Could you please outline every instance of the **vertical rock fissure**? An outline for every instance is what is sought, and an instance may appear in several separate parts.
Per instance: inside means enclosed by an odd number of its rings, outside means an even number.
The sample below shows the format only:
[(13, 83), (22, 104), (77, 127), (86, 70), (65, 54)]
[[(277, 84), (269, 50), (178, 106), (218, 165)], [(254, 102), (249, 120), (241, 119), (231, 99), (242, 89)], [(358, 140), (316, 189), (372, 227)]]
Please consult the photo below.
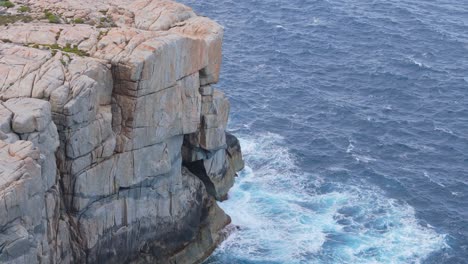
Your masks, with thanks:
[(203, 160), (198, 160), (200, 161), (188, 162), (184, 162), (183, 165), (185, 167), (202, 181), (208, 193), (214, 197), (216, 197), (216, 193), (214, 184), (213, 183), (208, 176), (205, 169)]

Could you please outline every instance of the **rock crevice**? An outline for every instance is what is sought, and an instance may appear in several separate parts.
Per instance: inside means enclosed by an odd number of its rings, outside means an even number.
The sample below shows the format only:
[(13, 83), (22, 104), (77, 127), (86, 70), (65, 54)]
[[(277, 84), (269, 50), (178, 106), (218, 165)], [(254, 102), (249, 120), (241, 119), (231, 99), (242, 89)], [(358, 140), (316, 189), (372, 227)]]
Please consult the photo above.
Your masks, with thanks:
[[(0, 263), (196, 263), (207, 257), (225, 235), (222, 230), (231, 220), (217, 205), (216, 200), (225, 200), (237, 172), (244, 167), (239, 143), (226, 129), (229, 112), (229, 102), (223, 93), (212, 86), (219, 80), (223, 28), (207, 18), (197, 16), (190, 8), (169, 0), (120, 1), (31, 0), (21, 2), (28, 6), (32, 17), (30, 22), (0, 26), (0, 208)], [(40, 19), (44, 12), (55, 15), (64, 24), (53, 24)], [(71, 21), (84, 21), (85, 24), (65, 24)]]

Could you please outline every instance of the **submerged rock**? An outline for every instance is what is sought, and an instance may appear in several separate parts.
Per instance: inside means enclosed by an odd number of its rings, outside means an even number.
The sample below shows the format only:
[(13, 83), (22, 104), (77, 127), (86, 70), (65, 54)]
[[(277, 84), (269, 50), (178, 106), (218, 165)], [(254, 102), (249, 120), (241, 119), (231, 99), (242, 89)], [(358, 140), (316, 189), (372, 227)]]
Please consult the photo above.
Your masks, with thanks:
[[(33, 21), (0, 26), (0, 205), (0, 263), (195, 263), (207, 257), (224, 237), (222, 230), (231, 220), (217, 205), (215, 200), (225, 199), (237, 173), (243, 166), (240, 145), (235, 137), (225, 132), (229, 113), (229, 103), (225, 95), (212, 86), (219, 78), (223, 28), (207, 18), (197, 16), (190, 8), (172, 1), (161, 0), (127, 1), (30, 0), (21, 2), (28, 6)], [(44, 13), (56, 16), (62, 24), (50, 23), (43, 20)]]

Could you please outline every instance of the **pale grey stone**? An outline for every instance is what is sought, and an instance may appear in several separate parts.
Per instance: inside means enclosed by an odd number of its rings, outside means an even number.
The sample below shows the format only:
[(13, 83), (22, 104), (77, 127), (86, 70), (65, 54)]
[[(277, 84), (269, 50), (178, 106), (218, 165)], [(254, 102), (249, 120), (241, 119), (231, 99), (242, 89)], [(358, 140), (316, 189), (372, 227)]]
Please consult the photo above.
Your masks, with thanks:
[[(197, 16), (190, 8), (169, 0), (76, 1), (35, 0), (24, 3), (30, 5), (32, 17), (41, 17), (46, 9), (60, 16), (63, 24), (51, 24), (34, 21), (30, 23), (1, 26), (0, 59), (0, 230), (0, 244), (5, 245), (0, 252), (0, 263), (191, 263), (204, 260), (224, 237), (221, 231), (231, 220), (216, 204), (215, 199), (223, 200), (233, 183), (235, 174), (243, 165), (239, 143), (225, 134), (229, 111), (229, 103), (226, 97), (212, 86), (219, 78), (223, 30), (221, 26), (207, 18)], [(69, 24), (73, 18), (82, 18), (85, 23), (78, 25)], [(80, 54), (64, 51), (64, 47), (76, 47)]]
[(37, 99), (31, 98), (15, 98), (4, 102), (4, 105), (13, 113), (12, 128), (14, 132), (19, 133), (29, 133), (42, 131), (47, 128), (47, 127), (51, 121), (51, 107), (49, 102)]

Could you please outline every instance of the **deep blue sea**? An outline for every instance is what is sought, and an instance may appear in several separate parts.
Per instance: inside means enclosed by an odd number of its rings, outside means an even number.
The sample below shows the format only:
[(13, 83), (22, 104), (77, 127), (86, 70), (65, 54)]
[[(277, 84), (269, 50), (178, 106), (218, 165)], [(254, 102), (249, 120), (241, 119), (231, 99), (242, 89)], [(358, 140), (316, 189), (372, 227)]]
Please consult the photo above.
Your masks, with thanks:
[(224, 57), (221, 80), (218, 86), (231, 98), (230, 130), (240, 138), (247, 167), (239, 175), (227, 201), (220, 204), (239, 228), (217, 250), (207, 263), (247, 264), (274, 263), (468, 263), (468, 0), (181, 0), (201, 14), (216, 20), (225, 27)]

